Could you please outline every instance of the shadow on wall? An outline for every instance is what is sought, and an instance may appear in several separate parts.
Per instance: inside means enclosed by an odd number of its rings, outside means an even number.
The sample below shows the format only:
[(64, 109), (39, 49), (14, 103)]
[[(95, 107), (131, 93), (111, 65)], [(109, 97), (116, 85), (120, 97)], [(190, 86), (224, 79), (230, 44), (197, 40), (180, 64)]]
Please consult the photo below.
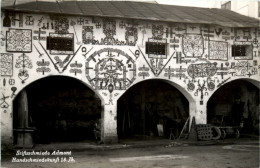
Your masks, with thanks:
[(118, 111), (117, 115), (118, 129), (118, 134), (119, 138), (125, 138), (136, 137), (137, 135), (154, 136), (158, 136), (158, 130), (157, 125), (160, 124), (163, 126), (163, 134), (165, 137), (169, 137), (171, 129), (175, 137), (177, 137), (181, 131), (182, 128), (189, 115), (189, 103), (187, 99), (176, 88), (169, 84), (165, 82), (158, 80), (149, 80), (137, 84), (128, 90), (118, 101)]
[(258, 118), (259, 110), (259, 89), (255, 86), (249, 82), (242, 80), (235, 80), (223, 86), (216, 91), (212, 96), (208, 102), (207, 106), (208, 122), (215, 125), (230, 126), (238, 126), (243, 125), (242, 133), (254, 133), (259, 134), (259, 116)]
[[(34, 135), (34, 141), (37, 143), (48, 143), (56, 141), (77, 141), (90, 140), (95, 138), (93, 130), (94, 130), (95, 124), (101, 117), (101, 102), (99, 98), (97, 98), (94, 92), (81, 82), (69, 77), (64, 77), (54, 76), (41, 79), (31, 84), (25, 88), (28, 96), (28, 111), (29, 113), (28, 118), (29, 126), (36, 128)], [(17, 114), (19, 101), (17, 97), (14, 101), (14, 128), (16, 128), (18, 119)]]

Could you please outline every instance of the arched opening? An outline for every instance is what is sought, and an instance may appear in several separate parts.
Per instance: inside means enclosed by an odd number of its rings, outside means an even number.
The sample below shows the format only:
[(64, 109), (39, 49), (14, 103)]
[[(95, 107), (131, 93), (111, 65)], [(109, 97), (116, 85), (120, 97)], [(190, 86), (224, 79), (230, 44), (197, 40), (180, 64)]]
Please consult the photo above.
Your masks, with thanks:
[(118, 135), (119, 139), (123, 139), (134, 138), (138, 139), (155, 138), (160, 136), (169, 138), (170, 134), (173, 133), (174, 137), (178, 137), (186, 121), (189, 116), (189, 102), (181, 92), (170, 84), (161, 80), (148, 80), (139, 83), (135, 85), (128, 90), (126, 92), (118, 101), (117, 121)]
[(208, 123), (216, 125), (224, 126), (241, 127), (240, 130), (241, 133), (254, 133), (259, 134), (259, 89), (249, 81), (239, 79), (241, 80), (235, 80), (230, 82), (226, 84), (220, 88), (212, 95), (207, 104), (207, 119)]
[(13, 107), (14, 115), (13, 119), (14, 137), (14, 144), (18, 144), (17, 139), (19, 139), (19, 133), (22, 129), (33, 130), (32, 137), (34, 142), (39, 144), (43, 143), (60, 142), (72, 142), (90, 140), (94, 140), (95, 138), (93, 131), (95, 124), (99, 122), (101, 118), (101, 101), (93, 91), (80, 81), (70, 77), (60, 76), (54, 76), (48, 77), (36, 81), (30, 84), (21, 91), (16, 97), (13, 103)]

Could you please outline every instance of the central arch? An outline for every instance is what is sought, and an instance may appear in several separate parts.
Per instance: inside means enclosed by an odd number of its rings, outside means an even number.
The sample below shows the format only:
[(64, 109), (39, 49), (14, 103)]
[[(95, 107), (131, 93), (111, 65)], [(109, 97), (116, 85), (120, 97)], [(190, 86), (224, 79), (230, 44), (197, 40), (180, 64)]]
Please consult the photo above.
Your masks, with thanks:
[[(94, 140), (96, 138), (93, 131), (95, 124), (99, 122), (101, 118), (102, 108), (102, 102), (98, 95), (89, 87), (79, 80), (71, 77), (63, 76), (50, 76), (48, 77), (42, 78), (26, 86), (16, 97), (13, 102), (13, 107), (14, 115), (13, 119), (14, 137), (14, 144), (18, 143), (19, 129), (20, 131), (22, 126), (24, 130), (27, 127), (34, 131), (32, 135), (34, 142), (39, 144), (43, 143), (60, 142), (73, 142)], [(25, 116), (26, 123), (24, 123), (19, 119), (21, 116)], [(27, 109), (26, 116), (20, 112), (24, 109)]]
[(190, 104), (193, 102), (191, 97), (185, 90), (185, 89), (176, 84), (175, 84), (170, 81), (158, 79), (150, 79), (138, 83), (133, 86), (129, 89), (122, 95), (118, 101), (117, 116), (117, 128), (119, 140), (126, 138), (142, 138), (162, 136), (169, 139), (170, 133), (173, 133), (174, 137), (178, 137), (186, 121), (190, 114)]

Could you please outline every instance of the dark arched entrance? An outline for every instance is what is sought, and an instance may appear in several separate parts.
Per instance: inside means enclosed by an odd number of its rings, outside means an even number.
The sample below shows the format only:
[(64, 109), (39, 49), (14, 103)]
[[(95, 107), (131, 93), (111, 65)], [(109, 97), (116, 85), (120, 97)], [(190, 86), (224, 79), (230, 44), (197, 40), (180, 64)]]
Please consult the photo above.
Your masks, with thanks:
[[(97, 97), (93, 91), (80, 81), (70, 77), (60, 76), (53, 76), (51, 77), (47, 77), (36, 81), (24, 88), (15, 99), (13, 103), (14, 107), (14, 113), (13, 126), (14, 130), (21, 126), (21, 120), (19, 120), (18, 111), (21, 106), (21, 96), (27, 97), (28, 105), (28, 113), (26, 118), (28, 127), (34, 129), (32, 137), (35, 143), (41, 143), (77, 141), (91, 140), (95, 139), (93, 131), (95, 123), (101, 118), (101, 100)], [(14, 141), (18, 138), (14, 137)], [(16, 136), (15, 131), (14, 132), (14, 136)]]
[(207, 104), (207, 122), (215, 125), (230, 126), (244, 126), (241, 130), (242, 133), (254, 133), (252, 132), (258, 133), (259, 131), (259, 90), (256, 86), (249, 82), (245, 80), (236, 80), (226, 84), (220, 88), (212, 95)]
[(189, 115), (189, 103), (187, 99), (183, 95), (183, 94), (174, 87), (168, 83), (161, 80), (148, 80), (139, 83), (130, 88), (118, 101), (117, 121), (118, 125), (118, 138), (142, 138), (159, 136), (158, 129), (158, 124), (163, 127), (163, 137), (169, 137), (171, 128), (175, 137), (177, 137), (181, 131), (181, 130)]

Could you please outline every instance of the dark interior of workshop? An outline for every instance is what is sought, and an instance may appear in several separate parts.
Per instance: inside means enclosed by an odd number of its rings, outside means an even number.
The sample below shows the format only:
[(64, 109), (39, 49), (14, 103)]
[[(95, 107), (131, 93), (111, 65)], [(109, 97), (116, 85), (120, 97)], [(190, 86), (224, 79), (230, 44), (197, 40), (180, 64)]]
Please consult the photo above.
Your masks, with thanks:
[[(35, 129), (34, 134), (34, 139), (35, 143), (65, 142), (75, 141), (94, 140), (95, 138), (93, 131), (96, 122), (97, 124), (101, 116), (101, 100), (96, 96), (94, 92), (81, 82), (79, 80), (68, 77), (58, 76), (54, 76), (41, 79), (27, 86), (25, 89), (27, 93), (28, 103), (28, 126)], [(18, 95), (14, 101), (14, 129), (18, 127), (17, 125), (19, 119), (17, 113), (19, 106), (19, 99), (20, 95)]]
[(259, 134), (259, 90), (256, 86), (249, 82), (244, 80), (235, 80), (224, 85), (217, 90), (211, 97), (207, 104), (207, 119), (209, 124), (220, 126), (243, 127), (240, 129), (241, 133), (250, 134)]
[[(118, 133), (119, 139), (130, 138), (136, 138), (157, 137), (161, 136), (162, 137), (169, 138), (170, 133), (173, 133), (174, 137), (178, 137), (189, 115), (189, 103), (182, 93), (173, 86), (161, 80), (148, 80), (139, 83), (135, 85), (128, 90), (124, 94), (118, 101), (118, 112), (117, 117), (118, 129)], [(162, 127), (158, 127), (159, 124)]]

